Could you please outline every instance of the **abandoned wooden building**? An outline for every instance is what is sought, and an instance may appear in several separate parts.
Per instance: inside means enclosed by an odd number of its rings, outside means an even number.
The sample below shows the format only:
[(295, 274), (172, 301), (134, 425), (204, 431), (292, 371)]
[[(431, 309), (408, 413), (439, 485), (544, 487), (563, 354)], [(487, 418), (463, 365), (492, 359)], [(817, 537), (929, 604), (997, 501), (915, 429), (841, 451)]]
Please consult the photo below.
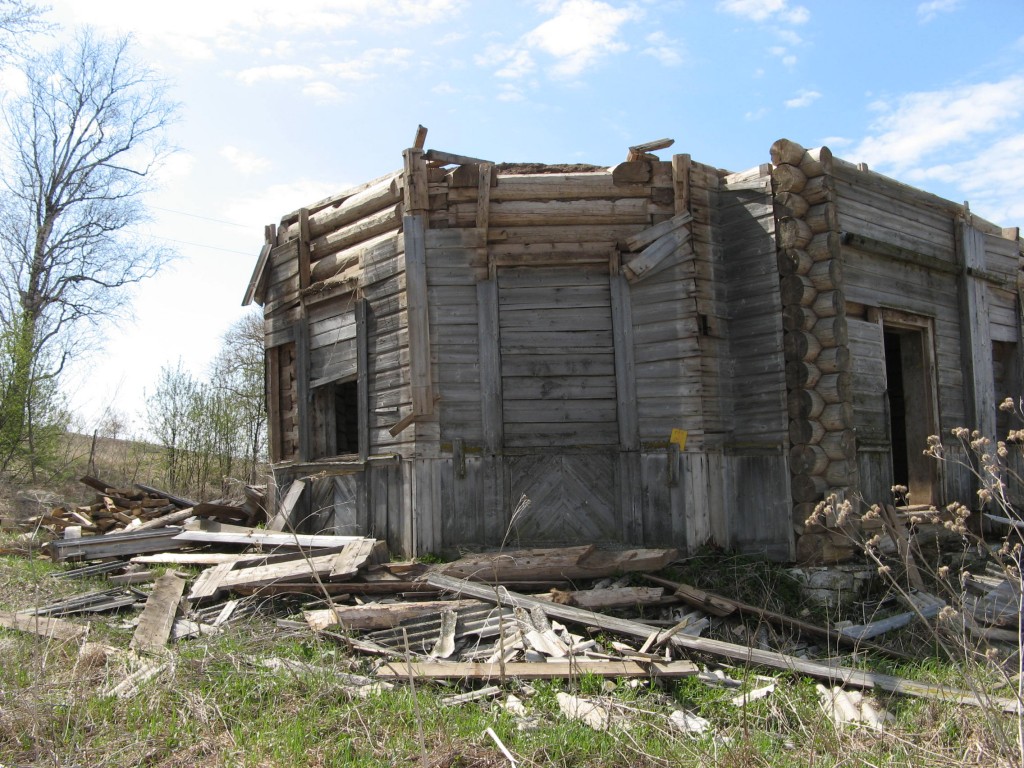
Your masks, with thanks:
[(652, 153), (670, 140), (631, 148), (627, 161), (612, 167), (498, 164), (423, 148), (423, 130), (400, 170), (295, 212), (270, 228), (244, 300), (264, 306), (271, 456), (278, 493), (297, 528), (385, 537), (397, 551), (416, 555), (458, 548), (576, 542), (695, 547), (708, 543), (783, 559), (812, 557), (823, 531), (804, 528), (816, 502), (832, 492), (865, 505), (890, 499), (894, 482), (909, 486), (911, 502), (940, 504), (973, 496), (970, 472), (923, 456), (927, 435), (940, 433), (955, 453), (951, 428), (968, 425), (995, 436), (1001, 398), (1022, 393), (1022, 243), (1017, 230), (995, 227), (959, 205), (786, 139), (770, 147), (771, 162), (741, 173), (726, 172), (677, 153), (665, 162)]

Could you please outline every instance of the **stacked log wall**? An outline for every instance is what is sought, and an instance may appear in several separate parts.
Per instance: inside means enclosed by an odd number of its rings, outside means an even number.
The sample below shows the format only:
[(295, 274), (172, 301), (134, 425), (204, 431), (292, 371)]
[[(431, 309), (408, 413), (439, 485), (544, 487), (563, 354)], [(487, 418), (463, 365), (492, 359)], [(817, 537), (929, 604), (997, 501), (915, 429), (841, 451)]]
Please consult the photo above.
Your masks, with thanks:
[(777, 220), (778, 264), (783, 317), (790, 447), (789, 457), (794, 529), (800, 534), (798, 557), (811, 560), (816, 547), (815, 532), (806, 531), (804, 524), (817, 503), (833, 493), (842, 498), (858, 485), (853, 433), (852, 378), (849, 369), (848, 329), (846, 320), (839, 216), (835, 201), (831, 153), (826, 146), (812, 151), (782, 138), (771, 146), (772, 178)]

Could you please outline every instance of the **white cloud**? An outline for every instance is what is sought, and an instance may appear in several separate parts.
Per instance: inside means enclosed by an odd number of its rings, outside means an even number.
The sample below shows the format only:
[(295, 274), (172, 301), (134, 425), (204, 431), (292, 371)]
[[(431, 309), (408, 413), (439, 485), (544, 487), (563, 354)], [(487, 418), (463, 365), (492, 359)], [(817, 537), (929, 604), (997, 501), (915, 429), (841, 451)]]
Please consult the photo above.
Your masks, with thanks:
[(515, 85), (509, 84), (503, 84), (500, 89), (497, 98), (499, 101), (508, 102), (516, 102), (525, 100), (525, 96), (521, 88)]
[(873, 106), (880, 115), (871, 125), (873, 135), (866, 137), (857, 147), (858, 155), (870, 164), (905, 169), (916, 165), (933, 153), (954, 146), (962, 146), (982, 135), (996, 133), (1008, 123), (1024, 114), (1024, 105), (1020, 100), (1020, 93), (1024, 91), (1024, 76), (1016, 76), (996, 83), (982, 83), (954, 88), (944, 91), (913, 93), (903, 96), (893, 106), (877, 101)]
[(558, 60), (552, 70), (557, 76), (576, 77), (607, 53), (620, 52), (628, 48), (616, 38), (621, 26), (628, 21), (638, 18), (638, 12), (631, 8), (617, 8), (597, 0), (566, 0), (559, 7), (556, 15), (526, 35), (526, 43), (549, 54)]
[(291, 182), (261, 187), (257, 194), (230, 199), (225, 204), (220, 215), (228, 221), (247, 222), (277, 222), (286, 214), (336, 193), (348, 185), (343, 181), (316, 181), (308, 179), (300, 179)]
[(626, 22), (640, 18), (641, 12), (633, 7), (618, 8), (599, 0), (562, 0), (558, 2), (544, 2), (539, 5), (540, 11), (555, 14), (511, 45), (490, 45), (482, 55), (476, 57), (477, 65), (498, 67), (497, 76), (507, 79), (521, 79), (536, 70), (536, 53), (544, 54), (554, 60), (549, 72), (556, 77), (575, 79), (605, 56), (627, 50), (628, 46), (618, 38), (620, 30)]
[(822, 141), (823, 144), (830, 147), (836, 147), (836, 148), (849, 146), (853, 143), (851, 139), (839, 136), (831, 136), (829, 137), (825, 137)]
[(917, 12), (919, 19), (922, 23), (926, 23), (934, 19), (941, 13), (950, 13), (958, 10), (961, 4), (961, 0), (929, 0), (926, 2), (921, 2), (917, 7)]
[(656, 32), (647, 36), (646, 41), (650, 45), (642, 50), (642, 54), (654, 57), (665, 67), (673, 67), (681, 65), (684, 61), (682, 50), (682, 45), (679, 41), (669, 38), (664, 32)]
[(270, 167), (270, 161), (263, 157), (240, 149), (232, 145), (226, 145), (220, 149), (220, 155), (225, 159), (237, 170), (245, 175), (250, 175), (256, 173), (262, 172)]
[(948, 186), (949, 190), (939, 193), (957, 200), (970, 198), (972, 210), (995, 222), (1014, 221), (1024, 217), (1024, 130), (1021, 126), (1024, 108), (1018, 96), (1024, 89), (1024, 76), (1013, 76), (1001, 81), (960, 86), (943, 91), (913, 93), (874, 105), (879, 115), (871, 126), (872, 132), (846, 153), (851, 159), (867, 161), (872, 167), (906, 181), (923, 186), (930, 182)]
[(993, 222), (1018, 224), (1024, 217), (1024, 132), (1017, 132), (985, 146), (965, 159), (950, 163), (942, 163), (929, 167), (911, 170), (905, 178), (919, 184), (930, 181), (936, 181), (954, 186), (962, 192), (960, 196), (969, 200), (972, 211)]
[(279, 40), (270, 45), (263, 47), (259, 53), (265, 57), (283, 59), (291, 57), (295, 51), (294, 44), (289, 40)]
[(317, 103), (323, 104), (334, 103), (344, 100), (347, 95), (339, 89), (333, 84), (318, 80), (308, 83), (303, 86), (302, 93)]
[(789, 6), (788, 0), (721, 0), (718, 5), (719, 10), (743, 18), (757, 22), (762, 22), (770, 20), (797, 25), (806, 23), (810, 18), (810, 11), (804, 6)]
[(300, 79), (305, 80), (310, 79), (314, 73), (308, 66), (283, 64), (249, 68), (237, 73), (236, 78), (246, 85), (252, 85), (265, 81), (280, 81)]
[(112, 31), (133, 32), (144, 44), (159, 43), (186, 58), (213, 58), (221, 50), (238, 48), (257, 50), (267, 45), (257, 39), (264, 35), (275, 41), (287, 34), (313, 32), (322, 34), (348, 28), (378, 28), (423, 26), (454, 19), (466, 4), (465, 0), (296, 0), (283, 4), (276, 0), (178, 0), (174, 3), (147, 3), (136, 0), (108, 0), (86, 3), (79, 0), (53, 0), (72, 21)]
[(460, 91), (445, 81), (439, 83), (432, 88), (432, 92), (441, 95), (454, 95)]
[(195, 156), (186, 152), (176, 152), (165, 159), (157, 172), (157, 179), (161, 187), (166, 187), (191, 176), (196, 163)]
[(802, 89), (797, 96), (784, 102), (786, 108), (804, 108), (809, 106), (821, 97), (822, 93), (812, 90)]
[(511, 79), (518, 79), (532, 72), (537, 68), (529, 51), (520, 49), (511, 51), (503, 67), (495, 72), (496, 77)]
[(395, 64), (404, 65), (414, 52), (410, 49), (400, 48), (375, 48), (364, 51), (357, 57), (345, 60), (321, 64), (321, 69), (328, 74), (339, 79), (354, 81), (371, 79), (377, 77), (381, 68)]
[(769, 113), (769, 108), (763, 107), (756, 110), (749, 111), (744, 114), (744, 119), (750, 122), (755, 122), (760, 120)]
[(768, 49), (768, 52), (772, 55), (778, 57), (786, 68), (793, 68), (798, 60), (797, 56), (789, 52), (789, 49), (784, 46), (773, 46)]

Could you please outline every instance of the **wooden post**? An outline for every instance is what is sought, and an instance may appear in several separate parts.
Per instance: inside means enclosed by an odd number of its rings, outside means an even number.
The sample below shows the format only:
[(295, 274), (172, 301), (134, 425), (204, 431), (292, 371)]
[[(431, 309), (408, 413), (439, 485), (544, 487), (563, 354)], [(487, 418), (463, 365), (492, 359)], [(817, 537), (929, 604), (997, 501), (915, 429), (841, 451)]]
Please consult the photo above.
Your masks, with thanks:
[(610, 276), (611, 316), (613, 336), (616, 383), (617, 415), (620, 454), (619, 493), (624, 541), (643, 542), (642, 485), (640, 467), (640, 444), (636, 389), (633, 326), (629, 283), (616, 269)]
[(300, 291), (309, 287), (311, 269), (309, 211), (303, 207), (299, 212), (298, 264), (299, 283)]
[(507, 526), (508, 506), (505, 469), (503, 455), (503, 415), (497, 280), (493, 278), (477, 283), (478, 341), (481, 417), (484, 454), (480, 465), (483, 481), (482, 515), (485, 541), (492, 544), (500, 544)]
[(499, 320), (498, 315), (498, 287), (495, 279), (477, 283), (478, 319), (478, 335), (481, 399), (481, 413), (484, 449), (488, 455), (501, 454), (503, 446), (503, 419)]
[(489, 213), (489, 204), (492, 172), (493, 166), (489, 163), (482, 163), (479, 167), (479, 183), (477, 197), (476, 220), (476, 228), (482, 231), (483, 235), (482, 242), (486, 243), (486, 236), (488, 227)]
[(355, 303), (357, 369), (358, 447), (360, 461), (366, 462), (371, 450), (369, 434), (369, 393), (368, 370), (368, 301), (364, 298), (359, 298)]
[(690, 182), (689, 175), (691, 164), (691, 156), (687, 154), (677, 154), (672, 157), (673, 184), (675, 193), (674, 207), (676, 215), (689, 211), (690, 203)]
[(404, 195), (405, 213), (410, 214), (425, 213), (429, 208), (429, 197), (428, 176), (422, 150), (411, 148), (403, 151), (405, 191)]
[(614, 347), (618, 424), (620, 449), (633, 452), (639, 449), (639, 436), (634, 357), (633, 329), (629, 287), (625, 278), (618, 274), (610, 276), (611, 313)]
[(962, 221), (958, 229), (958, 247), (961, 271), (959, 281), (962, 359), (970, 398), (968, 412), (971, 422), (969, 426), (980, 431), (983, 436), (995, 440), (996, 409), (992, 363), (992, 347), (986, 286), (983, 280), (973, 275), (975, 271), (985, 271), (985, 251), (984, 234), (972, 226), (969, 221)]
[(423, 214), (407, 215), (403, 218), (405, 263), (409, 341), (409, 360), (412, 391), (412, 412), (416, 415), (425, 415), (433, 412), (433, 397), (426, 266), (425, 241), (425, 218)]
[(295, 324), (295, 393), (299, 459), (304, 462), (312, 459), (312, 427), (310, 415), (310, 402), (311, 398), (310, 381), (309, 333), (308, 320), (303, 311)]

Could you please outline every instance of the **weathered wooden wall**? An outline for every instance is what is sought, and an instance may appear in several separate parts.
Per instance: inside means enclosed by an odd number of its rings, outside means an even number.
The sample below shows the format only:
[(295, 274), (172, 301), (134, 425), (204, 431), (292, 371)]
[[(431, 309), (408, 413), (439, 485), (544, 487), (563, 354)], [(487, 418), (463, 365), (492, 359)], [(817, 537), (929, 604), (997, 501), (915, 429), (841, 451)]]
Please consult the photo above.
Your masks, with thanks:
[[(733, 175), (678, 154), (669, 162), (641, 158), (609, 169), (543, 172), (462, 159), (446, 170), (417, 147), (404, 152), (404, 169), (287, 216), (272, 228), (246, 296), (264, 304), (272, 455), (281, 489), (295, 476), (311, 480), (294, 517), (305, 530), (366, 531), (411, 554), (478, 545), (591, 542), (670, 544), (692, 549), (708, 542), (789, 559), (809, 513), (828, 491), (870, 502), (885, 500), (894, 477), (885, 336), (899, 336), (903, 367), (927, 389), (912, 414), (942, 432), (973, 422), (995, 436), (998, 400), (1021, 392), (1021, 241), (948, 202), (782, 139), (771, 150), (772, 163)], [(947, 465), (932, 472), (911, 458), (911, 474), (932, 484), (932, 501), (970, 497), (970, 476)], [(685, 430), (685, 448), (672, 439)]]
[[(923, 377), (928, 382), (927, 402), (909, 404), (931, 433), (939, 434), (952, 460), (961, 456), (958, 442), (949, 434), (954, 427), (980, 428), (986, 434), (995, 435), (997, 394), (1021, 394), (1020, 376), (1011, 384), (999, 359), (1017, 360), (1020, 354), (1021, 318), (1017, 289), (1021, 266), (1021, 250), (1016, 231), (1005, 232), (972, 216), (962, 207), (837, 159), (833, 176), (842, 241), (843, 275), (852, 364), (860, 494), (869, 504), (891, 498), (893, 448), (889, 406), (892, 383), (887, 381), (884, 334), (911, 331), (925, 343)], [(953, 460), (934, 465), (932, 497), (909, 500), (939, 504), (974, 498), (970, 473)], [(907, 447), (912, 465), (925, 446), (917, 444)]]

